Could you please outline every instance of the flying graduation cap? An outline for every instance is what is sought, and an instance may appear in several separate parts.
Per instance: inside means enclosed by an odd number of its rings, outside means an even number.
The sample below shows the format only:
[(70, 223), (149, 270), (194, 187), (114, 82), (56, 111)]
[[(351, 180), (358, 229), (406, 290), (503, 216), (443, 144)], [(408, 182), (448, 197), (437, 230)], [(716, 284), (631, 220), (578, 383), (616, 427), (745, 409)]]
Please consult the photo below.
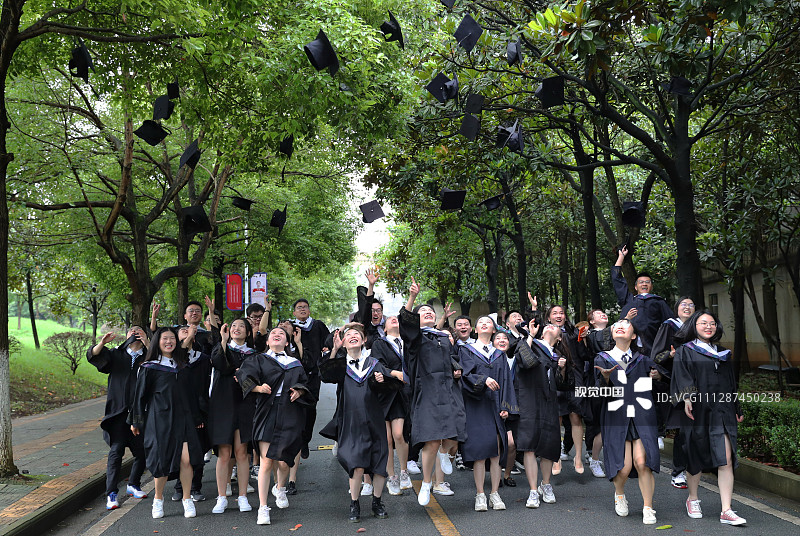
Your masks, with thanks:
[(634, 228), (642, 228), (645, 224), (645, 212), (643, 203), (640, 201), (634, 201), (632, 202), (623, 202), (623, 208), (622, 219), (623, 225)]
[(283, 211), (276, 209), (273, 213), (270, 222), (270, 226), (278, 228), (278, 235), (279, 237), (286, 223), (287, 217), (287, 209), (288, 205), (285, 205)]
[(483, 28), (469, 15), (465, 15), (458, 27), (454, 35), (457, 41), (458, 45), (465, 49), (467, 52), (471, 52), (477, 43), (483, 32)]
[(479, 133), (480, 130), (481, 120), (471, 113), (466, 113), (461, 124), (459, 132), (469, 140), (474, 141)]
[(507, 46), (507, 57), (508, 65), (511, 66), (515, 64), (521, 64), (523, 56), (522, 51), (521, 43), (518, 39), (518, 41), (509, 43)]
[(175, 81), (167, 84), (167, 95), (170, 100), (178, 99), (180, 95), (178, 79), (176, 77)]
[(454, 190), (447, 188), (443, 188), (440, 192), (441, 210), (457, 210), (462, 208), (463, 206), (466, 195), (466, 190)]
[(199, 150), (198, 139), (195, 139), (186, 149), (183, 153), (179, 161), (179, 167), (183, 167), (184, 165), (188, 165), (188, 167), (194, 169), (197, 165), (199, 161), (202, 151)]
[(483, 205), (489, 212), (495, 210), (501, 206), (501, 201), (505, 194), (499, 194), (501, 195), (494, 196), (485, 200), (480, 202), (479, 205)]
[(404, 42), (401, 27), (391, 11), (388, 11), (390, 20), (382, 23), (380, 28), (384, 35), (386, 41), (388, 42), (397, 41), (401, 49), (404, 49)]
[(142, 126), (134, 131), (135, 135), (150, 145), (155, 146), (165, 138), (170, 132), (155, 121), (151, 120), (145, 120)]
[(467, 98), (464, 109), (465, 112), (473, 114), (481, 113), (485, 99), (483, 95), (476, 93), (470, 93)]
[(280, 143), (279, 147), (279, 151), (287, 156), (287, 158), (291, 158), (294, 149), (293, 146), (294, 138), (293, 134), (291, 134), (284, 138)]
[(308, 57), (310, 62), (315, 69), (319, 71), (327, 67), (331, 76), (333, 76), (338, 72), (339, 66), (339, 61), (335, 51), (323, 30), (320, 29), (316, 39), (305, 45), (304, 50)]
[(384, 213), (381, 206), (377, 200), (372, 200), (368, 202), (359, 206), (359, 208), (363, 214), (362, 219), (364, 223), (371, 223), (381, 218), (386, 217)]
[(191, 238), (194, 234), (212, 231), (212, 226), (201, 204), (181, 208), (180, 216), (183, 226), (183, 235)]
[(683, 77), (676, 76), (671, 78), (669, 82), (661, 84), (664, 89), (670, 93), (686, 96), (692, 96), (691, 87), (692, 83), (687, 79)]
[(535, 91), (534, 95), (541, 100), (543, 109), (564, 104), (564, 78), (560, 76), (544, 78)]
[(170, 100), (169, 95), (162, 95), (155, 100), (153, 110), (153, 120), (156, 121), (162, 119), (169, 119), (174, 110), (175, 104)]
[(518, 119), (512, 126), (508, 127), (499, 126), (496, 144), (497, 148), (507, 147), (512, 151), (522, 154), (524, 147), (523, 131)]
[(444, 73), (440, 73), (424, 87), (443, 105), (447, 100), (458, 97), (458, 80), (456, 75), (451, 81)]
[(90, 66), (94, 70), (92, 58), (82, 39), (78, 39), (78, 46), (72, 50), (72, 57), (69, 62), (68, 67), (72, 75), (80, 78), (88, 83), (88, 74)]
[(440, 0), (440, 1), (443, 5), (449, 9), (451, 9), (454, 7), (455, 1), (456, 0)]
[(238, 196), (231, 196), (233, 206), (246, 211), (249, 211), (254, 201), (249, 199)]

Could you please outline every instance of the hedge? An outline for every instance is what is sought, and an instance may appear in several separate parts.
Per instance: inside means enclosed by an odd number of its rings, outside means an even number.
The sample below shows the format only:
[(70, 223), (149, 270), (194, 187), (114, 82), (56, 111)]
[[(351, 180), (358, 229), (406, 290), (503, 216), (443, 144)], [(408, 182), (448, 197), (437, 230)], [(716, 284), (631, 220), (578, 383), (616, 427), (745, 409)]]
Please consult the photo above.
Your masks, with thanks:
[(800, 400), (792, 399), (785, 399), (780, 402), (742, 402), (742, 408), (745, 420), (738, 426), (738, 447), (739, 455), (759, 460), (776, 462), (785, 468), (800, 472)]

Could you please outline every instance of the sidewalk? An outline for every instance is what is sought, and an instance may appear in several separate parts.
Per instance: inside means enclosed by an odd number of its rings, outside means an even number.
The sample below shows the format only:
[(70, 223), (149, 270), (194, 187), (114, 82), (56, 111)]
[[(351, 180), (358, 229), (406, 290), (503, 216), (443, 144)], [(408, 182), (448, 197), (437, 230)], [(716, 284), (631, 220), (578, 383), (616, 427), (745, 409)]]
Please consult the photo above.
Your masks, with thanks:
[[(89, 500), (105, 491), (106, 459), (108, 448), (103, 439), (100, 425), (105, 403), (105, 397), (66, 406), (46, 413), (12, 420), (14, 460), (22, 475), (31, 479), (27, 482), (0, 483), (0, 535), (34, 534), (48, 528)], [(128, 453), (123, 463), (126, 472), (132, 459)]]

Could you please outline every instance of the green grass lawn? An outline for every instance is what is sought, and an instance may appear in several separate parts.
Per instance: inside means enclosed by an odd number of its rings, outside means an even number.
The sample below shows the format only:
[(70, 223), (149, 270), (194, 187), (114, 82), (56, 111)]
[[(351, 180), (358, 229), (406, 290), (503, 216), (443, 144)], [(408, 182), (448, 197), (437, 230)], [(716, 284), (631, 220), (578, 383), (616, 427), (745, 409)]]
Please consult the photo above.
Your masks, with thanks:
[[(108, 377), (83, 359), (80, 363), (74, 376), (65, 360), (49, 353), (43, 348), (36, 351), (29, 320), (22, 318), (22, 330), (17, 330), (17, 318), (9, 320), (9, 334), (21, 341), (23, 347), (21, 353), (13, 355), (10, 360), (11, 382), (12, 416), (19, 416), (42, 412), (55, 407), (104, 395)], [(52, 334), (70, 330), (70, 328), (48, 320), (37, 320), (37, 328), (40, 344)]]

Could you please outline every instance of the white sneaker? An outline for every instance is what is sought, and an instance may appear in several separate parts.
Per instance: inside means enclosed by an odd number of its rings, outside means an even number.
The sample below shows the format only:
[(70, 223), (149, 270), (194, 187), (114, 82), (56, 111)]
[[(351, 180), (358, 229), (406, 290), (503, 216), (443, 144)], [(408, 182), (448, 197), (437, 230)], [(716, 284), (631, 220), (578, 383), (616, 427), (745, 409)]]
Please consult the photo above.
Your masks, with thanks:
[(412, 482), (409, 475), (407, 471), (401, 469), (399, 480), (399, 485), (401, 490), (409, 489), (413, 488)]
[(269, 514), (270, 508), (265, 505), (259, 507), (258, 511), (257, 524), (260, 525), (268, 525), (271, 523)]
[(590, 459), (589, 463), (591, 471), (594, 477), (602, 478), (606, 477), (602, 464), (599, 460)]
[(236, 481), (238, 477), (238, 466), (236, 465), (234, 465), (232, 471), (231, 477), (231, 481)]
[(433, 485), (432, 491), (436, 494), (446, 496), (451, 496), (455, 493), (452, 491), (448, 482), (438, 482)]
[(658, 438), (658, 444), (659, 450), (663, 450), (665, 447), (664, 437), (660, 436)]
[(183, 499), (182, 502), (184, 510), (184, 518), (191, 518), (196, 517), (196, 511), (194, 502), (191, 498), (189, 499)]
[(219, 514), (224, 513), (228, 505), (227, 497), (221, 496), (217, 496), (216, 503), (212, 511), (213, 514)]
[(416, 474), (421, 474), (421, 471), (418, 465), (415, 461), (411, 460), (410, 459), (407, 463), (407, 470), (409, 474), (418, 475)]
[(373, 494), (374, 488), (372, 484), (368, 483), (363, 483), (362, 486), (360, 495), (363, 496), (372, 496)]
[(204, 463), (207, 463), (211, 461), (212, 455), (212, 450), (208, 450), (204, 455)]
[(560, 461), (561, 460), (568, 460), (569, 458), (568, 454), (565, 451), (564, 444), (562, 440), (561, 445)]
[(505, 510), (506, 506), (500, 497), (498, 492), (494, 492), (489, 495), (488, 502), (490, 507), (494, 510)]
[(338, 453), (338, 443), (339, 442), (335, 441), (331, 450), (332, 452), (333, 457), (336, 457)]
[(250, 472), (250, 478), (255, 479), (257, 480), (260, 470), (260, 466), (261, 465), (257, 464), (251, 467)]
[(542, 495), (542, 500), (546, 503), (555, 503), (556, 501), (552, 486), (551, 484), (546, 484), (542, 483), (538, 488), (538, 493)]
[(628, 503), (624, 494), (618, 496), (615, 492), (615, 511), (617, 515), (623, 517), (628, 516), (629, 512)]
[(231, 484), (229, 481), (226, 486), (226, 496), (228, 497), (232, 496), (232, 493)]
[(671, 482), (673, 487), (680, 489), (688, 489), (688, 484), (687, 484), (685, 472), (682, 472), (677, 475), (672, 477)]
[(245, 496), (239, 496), (237, 499), (239, 510), (241, 512), (248, 512), (252, 510), (252, 508), (248, 501), (247, 497)]
[(155, 499), (154, 498), (152, 506), (152, 518), (156, 519), (164, 517), (163, 500)]
[(687, 514), (691, 518), (699, 519), (703, 517), (702, 510), (700, 505), (701, 499), (692, 500), (687, 498), (686, 504)]
[(475, 498), (475, 503), (474, 510), (477, 512), (488, 511), (487, 500), (485, 493), (478, 493)]
[(529, 496), (526, 503), (526, 508), (539, 508), (540, 504), (540, 500), (538, 492), (535, 490), (530, 490)]
[(389, 494), (395, 496), (402, 495), (402, 490), (401, 492), (398, 476), (394, 475), (386, 479), (386, 484)]
[(275, 484), (272, 490), (274, 496), (276, 500), (276, 506), (281, 509), (289, 508), (289, 503), (285, 487), (281, 488), (277, 488)]
[(255, 491), (255, 490), (252, 485), (251, 485), (248, 483), (246, 491), (248, 493), (254, 493)]
[(127, 494), (137, 499), (147, 498), (147, 494), (140, 489), (140, 487), (131, 485), (127, 485), (126, 490)]
[(430, 500), (431, 493), (432, 483), (428, 483), (422, 482), (418, 496), (418, 503), (423, 506), (427, 506), (429, 504)]
[(720, 523), (725, 524), (736, 526), (746, 524), (746, 519), (739, 516), (731, 508), (720, 514)]
[(438, 456), (441, 468), (444, 474), (448, 475), (452, 474), (453, 469), (449, 454), (440, 452), (442, 451), (437, 451)]
[(655, 514), (657, 512), (650, 507), (645, 506), (643, 509), (643, 523), (648, 525), (652, 524), (656, 524), (657, 520)]
[(107, 495), (107, 500), (106, 509), (111, 510), (119, 508), (119, 503), (117, 497), (117, 492), (113, 492)]

